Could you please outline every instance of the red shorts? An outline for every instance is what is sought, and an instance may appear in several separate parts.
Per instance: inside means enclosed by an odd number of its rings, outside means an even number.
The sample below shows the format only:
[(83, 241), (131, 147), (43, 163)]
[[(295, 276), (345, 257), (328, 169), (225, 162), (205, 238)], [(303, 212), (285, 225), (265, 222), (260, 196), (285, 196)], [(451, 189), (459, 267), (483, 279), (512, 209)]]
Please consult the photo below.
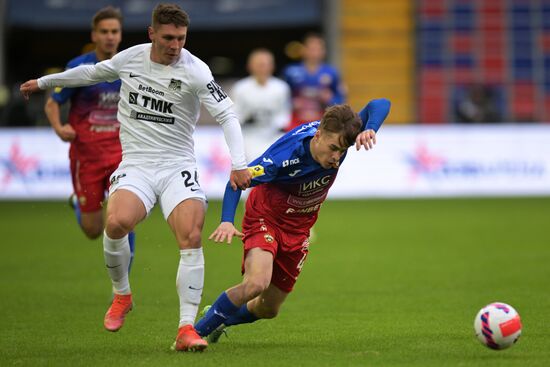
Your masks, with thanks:
[(309, 231), (305, 231), (301, 233), (292, 233), (286, 232), (271, 224), (262, 218), (250, 218), (245, 215), (243, 220), (244, 246), (244, 253), (242, 265), (242, 271), (244, 275), (245, 269), (244, 261), (248, 252), (253, 248), (260, 248), (273, 254), (274, 259), (271, 283), (284, 292), (288, 293), (292, 291), (295, 284), (307, 257), (309, 246)]
[(74, 191), (78, 198), (79, 205), (81, 212), (85, 213), (97, 211), (101, 209), (107, 192), (109, 187), (109, 181), (111, 173), (118, 167), (119, 162), (114, 163), (104, 162), (95, 162), (83, 161), (76, 159), (71, 159), (71, 172)]

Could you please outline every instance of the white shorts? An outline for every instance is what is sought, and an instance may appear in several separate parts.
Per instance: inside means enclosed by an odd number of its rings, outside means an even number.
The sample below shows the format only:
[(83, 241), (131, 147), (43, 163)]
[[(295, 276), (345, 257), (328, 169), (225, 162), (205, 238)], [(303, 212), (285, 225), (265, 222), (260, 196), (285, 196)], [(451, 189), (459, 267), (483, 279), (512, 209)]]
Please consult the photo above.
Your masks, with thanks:
[(113, 173), (110, 178), (109, 196), (119, 189), (124, 189), (130, 191), (139, 197), (146, 209), (148, 216), (158, 199), (165, 219), (167, 219), (175, 207), (184, 200), (194, 198), (202, 201), (206, 204), (207, 200), (204, 192), (199, 184), (198, 179), (197, 169), (195, 165), (185, 164), (149, 163), (142, 163), (122, 161), (117, 169)]

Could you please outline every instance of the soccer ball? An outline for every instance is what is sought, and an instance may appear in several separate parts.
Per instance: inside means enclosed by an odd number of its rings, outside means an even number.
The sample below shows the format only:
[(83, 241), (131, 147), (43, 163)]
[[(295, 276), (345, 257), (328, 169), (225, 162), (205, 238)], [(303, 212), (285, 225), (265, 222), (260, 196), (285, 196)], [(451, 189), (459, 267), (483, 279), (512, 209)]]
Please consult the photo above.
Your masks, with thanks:
[(504, 303), (496, 302), (483, 307), (478, 313), (474, 321), (474, 327), (476, 335), (481, 343), (492, 349), (498, 350), (508, 348), (516, 343), (520, 336), (522, 331), (522, 325), (519, 315), (514, 308)]

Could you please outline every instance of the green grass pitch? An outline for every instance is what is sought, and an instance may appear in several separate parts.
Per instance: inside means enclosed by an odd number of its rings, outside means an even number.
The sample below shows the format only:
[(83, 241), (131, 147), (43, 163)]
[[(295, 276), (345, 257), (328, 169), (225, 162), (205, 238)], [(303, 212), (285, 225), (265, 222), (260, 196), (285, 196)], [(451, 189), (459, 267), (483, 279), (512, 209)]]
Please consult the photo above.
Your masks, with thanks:
[[(55, 202), (0, 202), (0, 366), (410, 366), (550, 366), (550, 198), (522, 199), (387, 200), (331, 201), (325, 202), (315, 229), (317, 237), (310, 247), (310, 254), (295, 290), (289, 297), (278, 318), (232, 328), (228, 337), (201, 354), (176, 353), (169, 350), (177, 330), (178, 301), (175, 289), (176, 268), (179, 258), (175, 242), (158, 209), (137, 228), (137, 251), (131, 279), (136, 307), (128, 316), (124, 328), (117, 333), (103, 331), (102, 320), (110, 299), (110, 285), (103, 261), (101, 240), (87, 241), (81, 233), (67, 204)], [(473, 318), (481, 307), (494, 300), (512, 304), (523, 318), (523, 334), (516, 346), (506, 351), (492, 351), (482, 346), (473, 336)], [(240, 280), (241, 244), (235, 241), (230, 247), (205, 241), (206, 275), (203, 304), (211, 303), (220, 292)], [(212, 202), (209, 208), (204, 234), (205, 239), (219, 222), (220, 202)]]

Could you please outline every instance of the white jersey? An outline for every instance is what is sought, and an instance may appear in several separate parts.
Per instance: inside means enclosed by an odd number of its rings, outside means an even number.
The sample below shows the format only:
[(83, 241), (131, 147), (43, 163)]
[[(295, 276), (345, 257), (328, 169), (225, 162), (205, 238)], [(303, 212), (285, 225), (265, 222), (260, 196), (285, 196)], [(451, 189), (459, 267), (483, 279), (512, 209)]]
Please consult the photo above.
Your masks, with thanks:
[(235, 110), (243, 127), (244, 131), (254, 131), (254, 134), (258, 134), (272, 137), (289, 124), (291, 117), (291, 94), (289, 86), (283, 81), (274, 77), (269, 78), (264, 85), (259, 84), (254, 77), (250, 76), (236, 82), (231, 91), (231, 96), (235, 104)]
[(185, 49), (182, 49), (179, 59), (171, 65), (161, 65), (150, 60), (151, 43), (135, 46), (120, 52), (108, 60), (103, 61), (82, 71), (88, 73), (80, 79), (75, 79), (75, 75), (67, 74), (72, 77), (61, 78), (65, 73), (39, 78), (39, 87), (76, 84), (86, 81), (87, 85), (92, 80), (102, 80), (113, 81), (120, 78), (122, 82), (118, 110), (118, 119), (121, 123), (120, 136), (124, 161), (176, 161), (195, 164), (194, 145), (192, 136), (199, 116), (201, 102), (205, 106), (209, 113), (214, 117), (225, 111), (229, 110), (233, 102), (214, 80), (211, 71), (205, 63)]

